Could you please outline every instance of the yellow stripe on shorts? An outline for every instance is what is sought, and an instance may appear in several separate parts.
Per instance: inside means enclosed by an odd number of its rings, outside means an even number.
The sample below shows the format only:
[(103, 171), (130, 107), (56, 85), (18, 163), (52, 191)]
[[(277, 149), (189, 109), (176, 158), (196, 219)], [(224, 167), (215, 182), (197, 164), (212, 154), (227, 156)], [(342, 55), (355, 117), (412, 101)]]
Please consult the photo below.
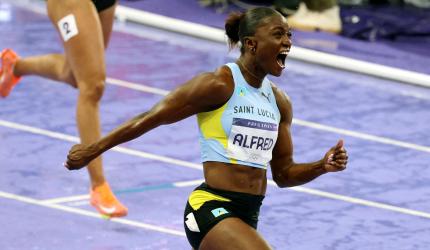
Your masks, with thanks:
[(218, 201), (231, 202), (231, 200), (208, 192), (206, 191), (201, 190), (197, 190), (193, 192), (192, 192), (188, 200), (189, 203), (194, 210), (197, 210), (206, 202), (214, 200)]

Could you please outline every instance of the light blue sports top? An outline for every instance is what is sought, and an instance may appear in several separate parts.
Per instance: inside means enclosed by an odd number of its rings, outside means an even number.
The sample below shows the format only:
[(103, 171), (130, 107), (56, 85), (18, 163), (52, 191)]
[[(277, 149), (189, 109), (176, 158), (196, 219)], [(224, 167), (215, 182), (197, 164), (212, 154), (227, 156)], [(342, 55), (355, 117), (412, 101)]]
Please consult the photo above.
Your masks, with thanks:
[(233, 94), (227, 102), (221, 107), (213, 111), (200, 113), (197, 116), (200, 134), (201, 156), (202, 162), (213, 161), (244, 165), (253, 167), (266, 169), (272, 157), (272, 151), (277, 139), (280, 114), (272, 88), (271, 82), (265, 77), (261, 87), (257, 89), (248, 84), (244, 78), (237, 64), (232, 63), (227, 64), (232, 73), (235, 86)]

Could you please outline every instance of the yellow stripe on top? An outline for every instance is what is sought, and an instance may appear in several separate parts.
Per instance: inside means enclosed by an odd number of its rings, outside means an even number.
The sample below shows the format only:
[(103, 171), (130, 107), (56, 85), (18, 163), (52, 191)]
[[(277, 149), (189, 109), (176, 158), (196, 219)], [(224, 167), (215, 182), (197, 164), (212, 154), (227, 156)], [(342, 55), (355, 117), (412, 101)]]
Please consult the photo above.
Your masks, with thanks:
[(198, 113), (197, 116), (198, 124), (200, 128), (202, 134), (205, 139), (213, 139), (217, 141), (226, 149), (228, 144), (228, 139), (226, 134), (223, 128), (221, 119), (225, 109), (227, 108), (227, 103), (221, 107), (216, 110), (208, 112)]
[(211, 193), (206, 191), (201, 190), (197, 190), (192, 192), (188, 200), (189, 203), (194, 210), (197, 210), (206, 202), (214, 200), (218, 201), (231, 202), (231, 200)]

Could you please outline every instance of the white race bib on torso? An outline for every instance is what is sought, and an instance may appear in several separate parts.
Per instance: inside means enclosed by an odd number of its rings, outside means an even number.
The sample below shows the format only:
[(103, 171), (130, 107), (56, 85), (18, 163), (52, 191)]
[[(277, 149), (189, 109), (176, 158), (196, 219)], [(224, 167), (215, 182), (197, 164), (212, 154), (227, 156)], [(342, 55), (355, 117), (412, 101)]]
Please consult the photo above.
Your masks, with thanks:
[(272, 158), (272, 151), (277, 139), (278, 129), (278, 124), (238, 118), (233, 118), (233, 122), (228, 140), (227, 154), (231, 158), (243, 161), (250, 162), (257, 164), (266, 165)]

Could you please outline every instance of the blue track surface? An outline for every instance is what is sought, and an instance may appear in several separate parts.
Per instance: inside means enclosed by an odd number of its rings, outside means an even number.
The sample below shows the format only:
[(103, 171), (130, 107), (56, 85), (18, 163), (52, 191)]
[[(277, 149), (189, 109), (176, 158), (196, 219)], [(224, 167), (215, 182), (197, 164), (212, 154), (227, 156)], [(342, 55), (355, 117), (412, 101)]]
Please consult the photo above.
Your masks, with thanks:
[[(15, 89), (10, 97), (0, 102), (0, 193), (0, 224), (4, 225), (0, 231), (0, 249), (190, 249), (183, 234), (182, 219), (183, 209), (188, 195), (195, 186), (178, 187), (173, 183), (202, 179), (202, 171), (178, 164), (168, 163), (113, 151), (104, 154), (105, 170), (111, 185), (131, 211), (126, 221), (107, 221), (81, 212), (95, 213), (86, 200), (58, 203), (59, 207), (46, 206), (43, 200), (88, 194), (88, 178), (85, 171), (68, 173), (61, 165), (72, 142), (62, 138), (54, 138), (44, 132), (49, 131), (72, 136), (77, 136), (74, 114), (77, 91), (67, 86), (37, 77), (26, 77)], [(430, 217), (430, 139), (428, 135), (430, 120), (430, 90), (289, 60), (282, 78), (272, 78), (292, 99), (294, 106), (293, 136), (295, 147), (295, 161), (300, 162), (317, 160), (340, 138), (344, 138), (350, 157), (349, 168), (345, 172), (326, 175), (305, 186), (306, 188), (376, 202), (425, 213)], [(368, 249), (427, 249), (430, 244), (430, 218), (306, 193), (298, 189), (280, 189), (270, 186), (262, 208), (259, 230), (275, 249), (331, 250)], [(145, 28), (138, 28), (145, 38), (127, 33), (135, 30), (135, 26), (121, 27), (122, 32), (114, 32), (107, 56), (108, 77), (169, 90), (200, 72), (213, 70), (222, 63), (232, 61), (235, 53), (228, 54), (225, 46)], [(35, 55), (61, 51), (57, 36), (46, 16), (11, 7), (13, 15), (10, 22), (0, 22), (0, 29), (8, 36), (0, 36), (0, 48), (12, 47), (23, 56)], [(193, 117), (172, 125), (161, 127), (134, 141), (121, 145), (127, 148), (199, 164), (196, 121)], [(127, 119), (146, 110), (162, 98), (162, 96), (108, 84), (101, 106), (104, 133)], [(151, 224), (180, 234), (156, 231), (129, 222)], [(338, 129), (331, 132), (311, 125), (304, 125), (301, 120)], [(16, 126), (24, 125), (45, 130), (40, 134)], [(345, 135), (340, 129), (357, 133)], [(18, 195), (8, 199), (5, 193)], [(8, 127), (5, 122), (13, 122)]]

